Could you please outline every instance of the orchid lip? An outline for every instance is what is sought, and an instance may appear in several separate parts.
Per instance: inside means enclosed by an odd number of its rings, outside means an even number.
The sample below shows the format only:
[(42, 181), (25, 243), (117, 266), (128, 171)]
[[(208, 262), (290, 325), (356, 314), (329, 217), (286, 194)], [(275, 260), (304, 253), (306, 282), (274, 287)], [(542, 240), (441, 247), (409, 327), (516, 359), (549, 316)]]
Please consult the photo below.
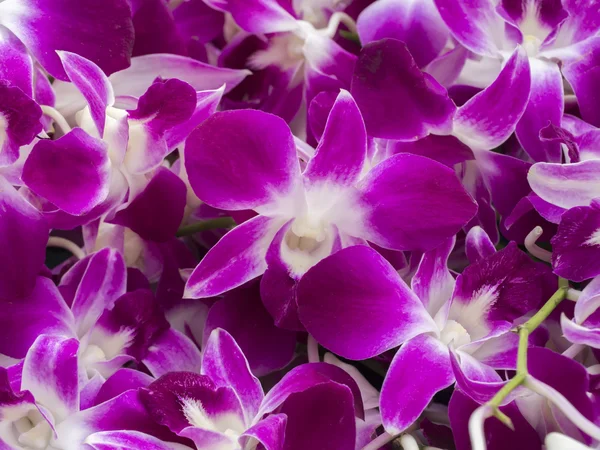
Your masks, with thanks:
[(52, 436), (52, 430), (50, 425), (37, 408), (32, 408), (24, 416), (13, 422), (13, 431), (17, 437), (18, 442), (27, 449), (35, 449), (35, 450), (47, 448)]

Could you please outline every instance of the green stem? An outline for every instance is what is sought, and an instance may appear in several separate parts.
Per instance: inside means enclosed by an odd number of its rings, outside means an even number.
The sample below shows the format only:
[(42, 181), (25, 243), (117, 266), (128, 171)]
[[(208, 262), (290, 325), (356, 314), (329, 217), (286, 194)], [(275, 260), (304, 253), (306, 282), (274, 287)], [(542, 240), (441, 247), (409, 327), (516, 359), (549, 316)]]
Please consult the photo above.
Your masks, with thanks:
[(176, 234), (177, 237), (189, 236), (199, 232), (215, 229), (229, 228), (236, 225), (235, 221), (230, 217), (219, 217), (198, 222), (179, 228)]

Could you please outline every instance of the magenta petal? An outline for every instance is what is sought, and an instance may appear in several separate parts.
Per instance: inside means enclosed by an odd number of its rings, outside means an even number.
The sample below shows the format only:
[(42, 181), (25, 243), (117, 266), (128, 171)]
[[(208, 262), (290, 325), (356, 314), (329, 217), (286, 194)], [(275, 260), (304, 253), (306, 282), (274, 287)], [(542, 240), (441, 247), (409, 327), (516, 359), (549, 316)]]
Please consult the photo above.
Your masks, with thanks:
[(5, 0), (0, 8), (0, 22), (21, 39), (32, 53), (53, 76), (63, 80), (67, 79), (59, 58), (54, 50), (62, 50), (72, 52), (92, 61), (108, 74), (128, 67), (133, 43), (133, 28), (129, 3), (123, 0), (108, 0), (101, 3), (87, 0)]
[(562, 154), (559, 142), (540, 141), (540, 131), (550, 123), (559, 126), (562, 117), (564, 108), (563, 93), (563, 81), (559, 66), (555, 63), (532, 58), (529, 63), (531, 67), (531, 91), (527, 107), (516, 129), (516, 135), (524, 149), (534, 161), (549, 162), (560, 162)]
[(22, 42), (12, 33), (4, 27), (0, 25), (0, 54), (4, 63), (0, 67), (0, 80), (5, 80), (11, 85), (17, 87), (22, 90), (25, 95), (33, 98), (33, 62)]
[[(330, 450), (347, 450), (355, 448), (356, 430), (352, 393), (348, 387), (333, 382), (318, 385), (299, 393), (292, 394), (282, 406), (281, 413), (287, 415), (287, 422), (285, 435), (286, 441), (285, 450), (304, 450), (312, 448), (326, 448)], [(313, 411), (307, 416), (306, 411)]]
[(59, 336), (41, 335), (33, 344), (26, 356), (24, 363), (21, 390), (27, 390), (32, 393), (38, 403), (50, 408), (57, 423), (65, 419), (79, 410), (79, 378), (77, 358), (79, 343), (76, 339), (67, 339)]
[(430, 133), (441, 134), (449, 134), (452, 128), (452, 117), (456, 108), (444, 88), (429, 75), (421, 72), (404, 43), (393, 39), (384, 39), (365, 45), (361, 51), (353, 78), (351, 91), (363, 114), (368, 133), (374, 137), (402, 140), (415, 140), (423, 137)]
[(75, 128), (71, 132), (55, 141), (41, 140), (35, 145), (24, 166), (22, 178), (24, 182), (32, 191), (48, 200), (65, 212), (75, 215), (80, 215), (88, 212), (107, 197), (109, 190), (110, 172), (111, 168), (107, 150), (107, 144), (100, 140), (92, 137), (79, 128)]
[(107, 401), (129, 390), (134, 389), (134, 390), (142, 387), (146, 387), (154, 381), (154, 378), (147, 374), (134, 369), (122, 368), (117, 371), (105, 381), (96, 396), (94, 403), (97, 405)]
[(265, 259), (268, 247), (279, 227), (276, 221), (263, 216), (256, 216), (233, 229), (224, 236), (208, 253), (194, 270), (187, 282), (184, 298), (203, 298), (215, 296), (234, 288), (263, 274), (267, 267)]
[(157, 242), (164, 242), (174, 237), (183, 218), (187, 191), (185, 184), (179, 177), (167, 168), (160, 167), (142, 192), (123, 210), (118, 211), (109, 222), (127, 227), (145, 239)]
[(600, 329), (596, 328), (590, 328), (576, 323), (570, 320), (563, 314), (561, 317), (561, 328), (565, 338), (572, 343), (577, 344), (581, 344), (595, 348), (600, 348)]
[(216, 386), (230, 386), (235, 391), (241, 402), (246, 418), (246, 423), (251, 423), (258, 411), (264, 396), (263, 390), (259, 381), (251, 372), (246, 358), (232, 336), (224, 330), (218, 328), (212, 332), (204, 349), (202, 364), (202, 373), (209, 376)]
[(74, 330), (72, 330), (73, 320), (72, 313), (51, 280), (40, 276), (33, 284), (33, 290), (28, 296), (15, 301), (0, 301), (0, 353), (13, 358), (24, 358), (29, 348), (40, 334), (73, 335)]
[(108, 431), (93, 433), (83, 442), (95, 450), (137, 450), (141, 449), (148, 450), (185, 450), (190, 448), (184, 445), (170, 442), (165, 442), (153, 436), (137, 431)]
[(523, 48), (518, 47), (507, 62), (498, 76), (491, 85), (474, 96), (458, 109), (454, 122), (454, 133), (465, 142), (473, 148), (490, 150), (501, 144), (513, 133), (527, 106), (530, 88), (530, 70), (527, 54)]
[(0, 298), (5, 300), (12, 301), (29, 295), (34, 288), (36, 277), (40, 272), (44, 263), (49, 230), (46, 222), (40, 212), (24, 199), (4, 178), (0, 176), (0, 235), (0, 247), (2, 251), (2, 258), (0, 258), (0, 271), (3, 275), (0, 279)]
[(452, 168), (458, 163), (462, 163), (468, 160), (475, 159), (472, 150), (458, 139), (453, 136), (429, 135), (416, 141), (402, 142), (403, 141), (389, 142), (388, 145), (394, 154), (401, 153), (409, 153), (426, 157), (439, 162)]
[(596, 277), (583, 289), (578, 300), (575, 305), (574, 316), (575, 320), (579, 323), (582, 323), (596, 311), (600, 305), (600, 277)]
[(309, 162), (303, 174), (310, 184), (317, 185), (326, 182), (328, 187), (334, 184), (341, 186), (350, 186), (358, 179), (365, 161), (367, 152), (367, 136), (363, 120), (357, 105), (349, 92), (342, 90), (338, 96), (330, 112), (318, 147), (314, 156)]
[(112, 86), (103, 71), (97, 65), (83, 57), (74, 53), (60, 51), (58, 53), (65, 71), (71, 81), (83, 95), (89, 106), (91, 115), (98, 132), (98, 136), (103, 136), (106, 117), (106, 110), (108, 106), (112, 106), (115, 100)]
[(477, 54), (495, 57), (499, 50), (495, 37), (504, 33), (504, 20), (497, 14), (493, 3), (486, 0), (434, 0), (439, 12), (455, 38), (466, 48)]
[(118, 298), (126, 292), (126, 268), (124, 259), (117, 250), (106, 248), (96, 253), (91, 255), (77, 263), (64, 275), (61, 285), (62, 289), (76, 289), (71, 305), (77, 329), (78, 336), (82, 336), (89, 331), (102, 314), (105, 309), (111, 309)]
[(447, 346), (436, 338), (428, 335), (423, 335), (412, 339), (404, 344), (396, 354), (387, 374), (382, 388), (380, 405), (381, 409), (383, 424), (387, 432), (393, 435), (398, 434), (410, 426), (421, 414), (436, 393), (454, 383), (454, 378)]
[(148, 353), (142, 362), (156, 378), (172, 371), (185, 371), (199, 373), (201, 366), (201, 353), (195, 343), (183, 334), (171, 328), (158, 337), (148, 350)]
[(191, 186), (198, 197), (213, 207), (231, 210), (253, 209), (276, 201), (279, 197), (289, 194), (295, 186), (299, 176), (299, 166), (292, 134), (287, 124), (279, 117), (259, 111), (247, 110), (239, 110), (216, 113), (197, 128), (186, 141), (185, 154), (185, 163)]
[(133, 56), (152, 54), (186, 54), (187, 50), (183, 37), (178, 34), (172, 10), (180, 8), (177, 6), (172, 6), (163, 0), (134, 0), (132, 3), (132, 10), (133, 22), (135, 30), (135, 44), (133, 50)]
[(494, 245), (485, 231), (481, 227), (477, 226), (472, 228), (468, 232), (465, 243), (465, 251), (470, 263), (475, 263), (493, 254), (496, 250)]
[(290, 14), (277, 0), (207, 0), (206, 3), (213, 7), (227, 12), (231, 14), (237, 24), (243, 29), (253, 34), (273, 33), (293, 30), (298, 27), (295, 17)]
[(287, 423), (287, 416), (284, 414), (273, 414), (260, 421), (255, 425), (248, 429), (242, 436), (244, 438), (255, 438), (264, 446), (265, 450), (283, 450), (284, 446), (285, 431)]
[(262, 376), (286, 366), (293, 359), (297, 338), (296, 333), (276, 327), (271, 316), (262, 304), (257, 282), (247, 288), (242, 287), (226, 294), (224, 298), (218, 301), (211, 307), (207, 317), (204, 332), (205, 341), (214, 329), (221, 328), (229, 332), (238, 343), (248, 361), (253, 373), (257, 376)]
[(438, 12), (433, 0), (427, 0), (416, 2), (408, 2), (401, 0), (385, 0), (370, 4), (360, 15), (357, 22), (358, 32), (362, 45), (385, 38), (392, 38), (405, 42), (409, 50), (414, 57), (420, 68), (428, 64), (438, 56), (444, 48), (449, 36), (449, 32)]
[(341, 250), (326, 258), (313, 267), (301, 278), (298, 288), (298, 302), (300, 319), (308, 331), (318, 342), (335, 353), (347, 358), (359, 360), (369, 358), (395, 347), (419, 334), (435, 330), (435, 325), (418, 298), (410, 290), (389, 263), (374, 250), (365, 246), (355, 246)]
[(552, 239), (552, 260), (554, 272), (558, 275), (573, 281), (578, 282), (600, 275), (600, 239), (600, 205), (595, 200), (591, 205), (572, 208), (563, 214), (556, 234)]
[(362, 237), (382, 247), (397, 250), (430, 250), (458, 232), (476, 213), (477, 205), (465, 190), (452, 170), (440, 163), (421, 156), (406, 154), (398, 154), (375, 166), (361, 182), (359, 189), (365, 214)]

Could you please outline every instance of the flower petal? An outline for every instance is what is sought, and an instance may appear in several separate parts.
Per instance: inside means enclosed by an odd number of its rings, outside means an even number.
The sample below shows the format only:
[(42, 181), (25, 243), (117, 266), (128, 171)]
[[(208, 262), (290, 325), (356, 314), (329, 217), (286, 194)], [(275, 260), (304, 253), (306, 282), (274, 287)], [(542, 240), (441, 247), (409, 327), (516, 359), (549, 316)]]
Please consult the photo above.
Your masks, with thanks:
[(471, 228), (467, 234), (465, 245), (466, 256), (471, 264), (475, 263), (493, 254), (496, 250), (494, 245), (485, 231), (481, 227), (478, 226)]
[(149, 450), (186, 450), (190, 448), (186, 445), (169, 442), (165, 442), (155, 437), (136, 431), (109, 431), (93, 433), (83, 443), (96, 450), (136, 450), (140, 449)]
[(437, 392), (449, 386), (454, 382), (454, 378), (447, 346), (433, 336), (421, 335), (405, 343), (396, 354), (388, 371), (382, 388), (380, 405), (381, 409), (383, 424), (387, 432), (393, 435), (399, 434), (406, 429), (418, 418)]
[(105, 73), (110, 74), (128, 66), (134, 39), (134, 33), (129, 4), (123, 0), (110, 0), (100, 3), (91, 1), (69, 0), (5, 0), (0, 7), (0, 22), (12, 31), (23, 42), (42, 65), (56, 78), (67, 80), (63, 67), (55, 50), (62, 50), (72, 52), (92, 61), (100, 67)]
[(366, 45), (362, 48), (353, 78), (351, 91), (362, 112), (369, 135), (375, 137), (402, 140), (415, 140), (431, 133), (440, 134), (449, 134), (452, 126), (452, 117), (456, 108), (444, 88), (429, 75), (420, 71), (405, 43), (392, 39), (384, 39)]
[(172, 371), (183, 371), (199, 373), (201, 366), (201, 353), (197, 346), (188, 338), (183, 334), (173, 329), (169, 329), (157, 338), (153, 345), (149, 347), (148, 353), (142, 362), (156, 378)]
[(57, 424), (79, 410), (79, 379), (77, 354), (80, 343), (75, 339), (67, 339), (63, 337), (47, 335), (41, 335), (35, 341), (25, 357), (21, 385), (21, 390), (29, 390), (33, 395), (37, 402), (49, 408)]
[(44, 262), (49, 231), (48, 226), (40, 212), (23, 198), (4, 178), (0, 176), (0, 210), (2, 214), (0, 218), (0, 244), (3, 256), (0, 260), (0, 271), (3, 275), (0, 279), (0, 298), (11, 301), (29, 295), (34, 288), (36, 278), (42, 269)]
[(454, 122), (454, 134), (473, 148), (490, 150), (501, 144), (513, 133), (527, 106), (530, 88), (530, 69), (526, 52), (522, 47), (518, 47), (507, 62), (495, 81), (482, 91), (474, 96), (458, 109)]
[(600, 160), (590, 160), (572, 164), (535, 163), (530, 169), (527, 178), (531, 187), (536, 194), (544, 200), (557, 206), (568, 209), (577, 206), (587, 206), (595, 198), (600, 196)]
[(141, 371), (126, 368), (122, 368), (117, 371), (104, 382), (98, 392), (94, 401), (94, 406), (105, 402), (112, 399), (129, 390), (135, 390), (142, 387), (146, 387), (154, 381), (154, 378)]
[(435, 59), (442, 51), (449, 37), (449, 31), (439, 14), (433, 0), (427, 0), (414, 2), (398, 0), (384, 0), (373, 3), (363, 10), (357, 21), (358, 34), (362, 45), (385, 38), (393, 38), (405, 42), (409, 50), (414, 57), (419, 67), (423, 67)]
[(531, 69), (531, 91), (527, 107), (516, 128), (516, 134), (522, 146), (533, 160), (544, 162), (560, 162), (562, 154), (560, 143), (540, 140), (540, 131), (550, 123), (559, 126), (562, 117), (564, 108), (563, 93), (563, 83), (559, 65), (553, 62), (545, 61), (532, 57), (529, 61)]
[(217, 386), (228, 386), (232, 387), (240, 399), (246, 418), (246, 423), (251, 423), (258, 411), (264, 396), (263, 390), (259, 381), (251, 372), (247, 361), (243, 353), (231, 335), (222, 329), (217, 329), (212, 332), (204, 349), (202, 364), (202, 373), (209, 376)]
[(390, 264), (374, 250), (365, 246), (355, 246), (341, 250), (326, 258), (312, 268), (301, 278), (298, 288), (298, 302), (300, 319), (310, 334), (320, 343), (333, 352), (347, 358), (359, 360), (369, 358), (395, 347), (419, 334), (437, 329), (435, 324), (418, 299), (404, 283)]
[(254, 34), (275, 33), (279, 32), (290, 31), (298, 27), (295, 17), (290, 14), (277, 0), (208, 0), (205, 2), (216, 9), (230, 13), (238, 26), (248, 32)]
[(600, 307), (600, 277), (596, 277), (583, 289), (578, 300), (575, 305), (574, 316), (577, 322), (578, 323), (582, 323)]
[(33, 97), (33, 62), (22, 42), (12, 33), (6, 28), (0, 25), (0, 51), (3, 61), (8, 62), (0, 65), (0, 79), (8, 81), (10, 85), (17, 87), (22, 90), (25, 95)]
[(363, 227), (359, 230), (343, 230), (354, 236), (360, 236), (382, 247), (397, 250), (429, 250), (438, 246), (446, 239), (457, 233), (476, 213), (477, 205), (464, 189), (453, 171), (440, 163), (421, 156), (406, 154), (398, 154), (375, 166), (360, 183), (360, 203), (364, 212), (364, 219), (347, 225), (351, 227)]
[(284, 446), (285, 431), (287, 423), (287, 416), (284, 414), (273, 414), (260, 421), (255, 425), (248, 429), (242, 436), (242, 438), (253, 438), (259, 441), (264, 446), (265, 450), (283, 450)]
[(91, 137), (80, 128), (76, 128), (64, 136), (54, 141), (46, 140), (41, 140), (35, 145), (24, 166), (22, 178), (24, 182), (32, 191), (48, 200), (65, 212), (75, 215), (81, 215), (88, 212), (107, 197), (110, 185), (110, 162), (107, 151), (107, 144), (100, 140)]
[(600, 348), (600, 329), (594, 328), (590, 328), (578, 324), (568, 319), (563, 312), (561, 316), (561, 327), (564, 337), (570, 342), (574, 344), (581, 344), (595, 348)]
[(243, 284), (263, 274), (267, 267), (265, 257), (269, 245), (281, 225), (274, 219), (270, 219), (264, 216), (256, 216), (233, 229), (224, 236), (208, 253), (192, 273), (186, 285), (184, 298), (203, 298), (216, 296)]
[(316, 185), (323, 184), (334, 187), (342, 187), (349, 186), (355, 183), (361, 173), (367, 155), (367, 136), (363, 120), (357, 105), (349, 92), (342, 90), (338, 96), (330, 112), (320, 141), (314, 156), (309, 162), (303, 174), (310, 184)]

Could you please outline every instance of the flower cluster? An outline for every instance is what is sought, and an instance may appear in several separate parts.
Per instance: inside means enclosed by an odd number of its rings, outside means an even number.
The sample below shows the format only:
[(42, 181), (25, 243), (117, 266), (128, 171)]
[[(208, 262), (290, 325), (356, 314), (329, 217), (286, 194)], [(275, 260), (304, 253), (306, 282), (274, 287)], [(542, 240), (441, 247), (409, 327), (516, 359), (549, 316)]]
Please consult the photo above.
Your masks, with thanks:
[(577, 450), (600, 449), (600, 127), (600, 0), (0, 0), (0, 450), (506, 450)]

